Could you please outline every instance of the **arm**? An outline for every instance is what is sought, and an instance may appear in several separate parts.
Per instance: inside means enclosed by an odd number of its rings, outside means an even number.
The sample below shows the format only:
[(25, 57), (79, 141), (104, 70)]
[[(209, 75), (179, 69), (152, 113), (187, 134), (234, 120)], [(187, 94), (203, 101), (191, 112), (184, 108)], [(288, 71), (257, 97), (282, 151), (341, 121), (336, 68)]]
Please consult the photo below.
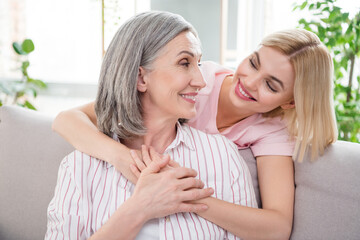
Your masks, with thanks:
[(97, 121), (94, 106), (94, 102), (76, 108), (64, 111), (58, 114), (52, 125), (53, 130), (58, 133), (77, 149), (91, 156), (101, 159), (110, 163), (128, 179), (132, 182), (135, 183), (137, 179), (132, 173), (129, 166), (133, 162), (128, 148), (122, 144), (116, 141), (99, 131), (96, 126)]
[(204, 203), (209, 206), (208, 210), (198, 213), (200, 216), (245, 239), (289, 239), (292, 227), (294, 196), (294, 174), (292, 157), (280, 156), (262, 156), (257, 158), (257, 164), (259, 183), (263, 209), (258, 209), (237, 205), (214, 198), (208, 198), (198, 201)]
[[(203, 204), (193, 204), (185, 202), (210, 196), (213, 193), (212, 189), (202, 189), (204, 185), (200, 180), (195, 179), (196, 171), (188, 168), (180, 168), (174, 169), (164, 172), (159, 171), (167, 165), (170, 159), (166, 157), (158, 161), (154, 162), (145, 170), (141, 174), (132, 196), (122, 204), (111, 216), (103, 226), (91, 236), (90, 240), (105, 239), (134, 239), (141, 229), (145, 222), (153, 218), (163, 217), (177, 212), (194, 211), (202, 211), (208, 207)], [(93, 218), (92, 211), (86, 206), (92, 206), (92, 202), (83, 197), (86, 193), (82, 195), (82, 186), (85, 185), (85, 191), (89, 191), (87, 184), (86, 177), (81, 174), (76, 174), (82, 172), (83, 164), (80, 164), (83, 159), (82, 154), (71, 154), (61, 162), (54, 198), (51, 201), (48, 208), (48, 222), (47, 231), (45, 239), (88, 239), (93, 232), (91, 224), (87, 225), (89, 219)], [(88, 169), (87, 165), (84, 169)], [(174, 197), (166, 197), (169, 195)], [(91, 219), (95, 221), (98, 219)]]

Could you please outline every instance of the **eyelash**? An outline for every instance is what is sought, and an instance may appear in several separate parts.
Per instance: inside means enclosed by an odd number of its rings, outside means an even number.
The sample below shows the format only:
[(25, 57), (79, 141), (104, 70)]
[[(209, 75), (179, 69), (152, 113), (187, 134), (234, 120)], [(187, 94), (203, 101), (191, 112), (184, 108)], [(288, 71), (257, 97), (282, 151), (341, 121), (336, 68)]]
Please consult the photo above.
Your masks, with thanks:
[(185, 58), (183, 59), (179, 62), (181, 66), (188, 67), (190, 65), (190, 61), (189, 63), (188, 59)]
[[(182, 66), (187, 67), (191, 64), (190, 63), (187, 59), (186, 61), (188, 61), (184, 63), (180, 63)], [(203, 64), (200, 62), (197, 63), (199, 67)]]
[(266, 81), (266, 84), (269, 90), (275, 93), (277, 93), (277, 90), (272, 87), (270, 86), (272, 85), (270, 85), (268, 80), (264, 80)]
[(253, 58), (250, 58), (249, 60), (251, 67), (257, 70), (257, 68), (254, 62)]
[[(267, 87), (269, 90), (275, 93), (277, 93), (277, 90), (272, 87), (270, 86), (272, 85), (270, 85), (268, 80), (265, 80)], [(251, 67), (255, 69), (256, 71), (257, 69), (257, 68), (254, 62), (253, 58), (250, 58), (249, 60)]]

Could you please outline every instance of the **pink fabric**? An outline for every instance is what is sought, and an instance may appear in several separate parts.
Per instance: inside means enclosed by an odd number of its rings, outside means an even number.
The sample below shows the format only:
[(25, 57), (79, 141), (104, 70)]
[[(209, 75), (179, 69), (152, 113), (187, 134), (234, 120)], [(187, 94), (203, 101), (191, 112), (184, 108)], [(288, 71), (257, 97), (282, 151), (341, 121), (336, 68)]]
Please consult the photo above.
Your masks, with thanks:
[[(294, 142), (289, 139), (289, 134), (284, 121), (279, 118), (265, 118), (260, 114), (255, 114), (239, 122), (221, 133), (236, 144), (239, 149), (250, 148), (255, 156), (274, 155), (293, 156)], [(225, 68), (213, 62), (203, 62), (201, 68), (204, 78), (207, 83), (207, 86), (199, 92), (198, 98), (196, 103), (197, 113), (196, 117), (189, 121), (189, 125), (197, 129), (213, 134), (219, 133), (216, 124), (216, 119), (219, 95), (221, 86), (223, 81), (227, 75), (233, 74), (233, 71)]]

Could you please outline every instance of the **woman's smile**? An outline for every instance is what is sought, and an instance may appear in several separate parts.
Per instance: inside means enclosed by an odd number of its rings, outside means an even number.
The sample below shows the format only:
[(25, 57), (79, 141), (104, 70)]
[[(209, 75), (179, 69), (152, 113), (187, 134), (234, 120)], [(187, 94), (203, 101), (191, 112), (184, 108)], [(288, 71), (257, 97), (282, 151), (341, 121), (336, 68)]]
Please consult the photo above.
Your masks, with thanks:
[(245, 89), (241, 83), (240, 79), (239, 79), (237, 84), (235, 88), (235, 94), (240, 98), (246, 101), (256, 101), (256, 99)]
[(197, 93), (183, 93), (185, 94), (180, 94), (181, 97), (186, 101), (190, 103), (195, 104), (196, 100)]

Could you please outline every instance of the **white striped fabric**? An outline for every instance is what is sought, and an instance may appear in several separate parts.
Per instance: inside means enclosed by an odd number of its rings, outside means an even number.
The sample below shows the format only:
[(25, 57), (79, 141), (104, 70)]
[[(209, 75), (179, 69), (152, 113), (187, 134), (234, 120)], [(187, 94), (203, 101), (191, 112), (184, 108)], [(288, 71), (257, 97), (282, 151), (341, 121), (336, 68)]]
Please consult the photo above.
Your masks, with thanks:
[[(62, 160), (60, 165), (57, 184), (55, 190), (55, 194), (48, 207), (48, 224), (45, 239), (87, 239), (103, 225), (123, 202), (130, 198), (135, 186), (130, 182), (110, 164), (87, 155), (78, 151), (74, 151)], [(195, 169), (198, 173), (198, 177), (205, 183), (206, 187), (211, 187), (215, 190), (213, 196), (226, 201), (250, 207), (257, 207), (250, 174), (244, 161), (239, 154), (236, 146), (230, 141), (221, 135), (209, 135), (185, 125), (178, 124), (176, 137), (165, 152), (181, 165)], [(177, 213), (158, 220), (158, 226), (153, 227), (158, 233), (157, 239), (239, 239), (225, 230), (193, 213)], [(154, 239), (146, 235), (149, 225), (138, 232), (142, 239)]]

